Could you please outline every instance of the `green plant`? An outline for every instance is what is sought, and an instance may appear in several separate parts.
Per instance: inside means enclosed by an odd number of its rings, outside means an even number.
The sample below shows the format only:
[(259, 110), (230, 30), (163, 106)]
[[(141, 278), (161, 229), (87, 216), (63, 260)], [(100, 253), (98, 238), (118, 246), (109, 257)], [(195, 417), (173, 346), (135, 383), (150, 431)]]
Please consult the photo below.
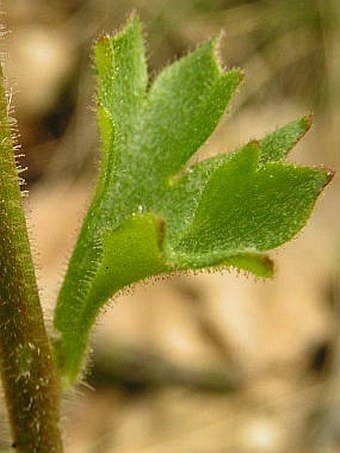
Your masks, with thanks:
[(283, 162), (289, 151), (310, 127), (311, 117), (306, 116), (274, 132), (261, 140), (249, 143), (233, 153), (223, 154), (188, 167), (187, 161), (211, 135), (242, 78), (241, 70), (223, 71), (216, 58), (217, 37), (212, 39), (187, 56), (165, 69), (149, 88), (140, 21), (134, 15), (122, 31), (113, 37), (105, 35), (97, 41), (95, 58), (98, 81), (98, 119), (103, 151), (100, 174), (94, 198), (86, 217), (58, 298), (51, 342), (45, 330), (28, 242), (18, 183), (5, 94), (2, 83), (0, 96), (1, 134), (0, 185), (0, 331), (1, 371), (15, 444), (19, 451), (62, 451), (58, 422), (61, 391), (75, 382), (83, 367), (90, 330), (102, 306), (115, 294), (126, 287), (151, 276), (181, 271), (232, 266), (249, 271), (259, 276), (271, 277), (274, 265), (265, 252), (288, 241), (305, 225), (317, 197), (333, 175), (329, 170), (297, 166)]

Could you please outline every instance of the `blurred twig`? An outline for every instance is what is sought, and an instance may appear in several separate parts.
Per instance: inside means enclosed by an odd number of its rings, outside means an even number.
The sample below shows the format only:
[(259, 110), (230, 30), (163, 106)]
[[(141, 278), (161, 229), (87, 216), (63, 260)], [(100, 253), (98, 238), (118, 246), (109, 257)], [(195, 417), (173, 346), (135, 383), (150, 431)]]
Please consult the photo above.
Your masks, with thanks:
[(126, 347), (107, 345), (103, 346), (95, 350), (92, 371), (90, 378), (90, 384), (96, 387), (119, 387), (131, 392), (147, 391), (169, 386), (180, 386), (195, 390), (204, 391), (212, 393), (225, 393), (234, 392), (240, 385), (240, 380), (227, 368), (193, 369), (180, 366), (155, 354), (143, 350), (139, 350)]

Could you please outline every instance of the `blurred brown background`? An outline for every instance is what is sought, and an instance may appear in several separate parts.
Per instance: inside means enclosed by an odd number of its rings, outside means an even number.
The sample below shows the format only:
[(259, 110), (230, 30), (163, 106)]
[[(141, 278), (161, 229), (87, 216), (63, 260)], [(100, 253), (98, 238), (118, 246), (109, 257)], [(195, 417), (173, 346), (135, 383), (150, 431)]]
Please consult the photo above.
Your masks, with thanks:
[[(340, 393), (339, 292), (338, 277), (340, 258), (339, 185), (336, 177), (318, 204), (313, 217), (302, 235), (279, 251), (271, 252), (277, 263), (277, 275), (273, 281), (259, 281), (235, 272), (174, 278), (139, 287), (113, 302), (98, 324), (92, 342), (93, 354), (87, 377), (90, 386), (81, 384), (65, 402), (66, 451), (72, 453), (171, 453), (340, 452)], [(135, 8), (144, 21), (151, 78), (164, 66), (220, 30), (226, 32), (221, 54), (226, 67), (239, 66), (245, 70), (246, 78), (227, 116), (201, 153), (230, 150), (312, 110), (315, 118), (314, 128), (292, 153), (291, 161), (315, 165), (322, 163), (336, 169), (339, 163), (340, 87), (340, 1), (332, 0), (10, 0), (2, 8), (7, 10), (4, 55), (7, 74), (13, 87), (13, 99), (25, 155), (20, 162), (27, 167), (26, 178), (30, 195), (27, 208), (43, 300), (49, 316), (78, 229), (95, 182), (98, 144), (94, 106), (95, 83), (91, 59), (93, 42), (98, 34), (121, 27), (130, 11)]]

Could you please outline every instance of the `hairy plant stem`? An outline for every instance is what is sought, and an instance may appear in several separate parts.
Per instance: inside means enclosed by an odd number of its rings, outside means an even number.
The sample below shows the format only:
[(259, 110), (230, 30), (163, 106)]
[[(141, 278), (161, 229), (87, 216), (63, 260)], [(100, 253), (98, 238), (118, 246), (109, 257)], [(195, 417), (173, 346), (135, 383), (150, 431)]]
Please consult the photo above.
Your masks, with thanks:
[(63, 450), (59, 425), (60, 401), (61, 394), (59, 381), (43, 319), (27, 231), (15, 160), (8, 106), (1, 67), (0, 80), (0, 370), (13, 438), (13, 447), (21, 452), (58, 453)]

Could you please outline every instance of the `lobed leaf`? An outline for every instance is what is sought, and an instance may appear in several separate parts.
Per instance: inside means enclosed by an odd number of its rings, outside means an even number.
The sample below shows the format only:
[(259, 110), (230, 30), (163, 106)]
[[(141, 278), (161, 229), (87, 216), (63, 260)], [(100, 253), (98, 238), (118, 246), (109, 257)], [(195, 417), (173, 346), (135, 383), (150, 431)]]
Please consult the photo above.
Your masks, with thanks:
[(214, 260), (222, 260), (235, 255), (247, 253), (260, 253), (274, 248), (288, 241), (302, 228), (310, 214), (316, 198), (330, 178), (329, 172), (272, 162), (259, 167), (259, 157), (260, 149), (258, 143), (252, 143), (235, 154), (214, 172), (205, 186), (190, 226), (172, 247), (176, 261), (187, 266), (203, 267), (211, 265)]
[(164, 70), (151, 87), (141, 127), (144, 132), (140, 146), (149, 166), (159, 179), (168, 179), (173, 176), (186, 164), (188, 160), (207, 139), (211, 135), (230, 100), (232, 95), (242, 79), (241, 70), (235, 69), (223, 74), (218, 64), (215, 55), (216, 39), (213, 39), (199, 48), (194, 52)]
[(332, 175), (324, 169), (298, 167), (283, 162), (290, 150), (310, 127), (311, 117), (306, 116), (275, 131), (258, 142), (251, 142), (233, 153), (225, 153), (186, 168), (188, 160), (211, 135), (227, 107), (242, 78), (241, 70), (222, 71), (216, 57), (217, 38), (212, 39), (161, 72), (148, 91), (146, 66), (141, 25), (137, 17), (133, 17), (122, 32), (114, 36), (103, 36), (96, 45), (96, 63), (98, 82), (98, 120), (103, 150), (100, 176), (94, 199), (85, 219), (56, 305), (54, 325), (57, 334), (54, 340), (55, 351), (65, 386), (74, 382), (81, 367), (91, 327), (98, 313), (107, 300), (120, 290), (150, 276), (184, 270), (233, 266), (263, 277), (272, 277), (274, 264), (265, 253), (294, 237), (306, 223), (317, 197)]

